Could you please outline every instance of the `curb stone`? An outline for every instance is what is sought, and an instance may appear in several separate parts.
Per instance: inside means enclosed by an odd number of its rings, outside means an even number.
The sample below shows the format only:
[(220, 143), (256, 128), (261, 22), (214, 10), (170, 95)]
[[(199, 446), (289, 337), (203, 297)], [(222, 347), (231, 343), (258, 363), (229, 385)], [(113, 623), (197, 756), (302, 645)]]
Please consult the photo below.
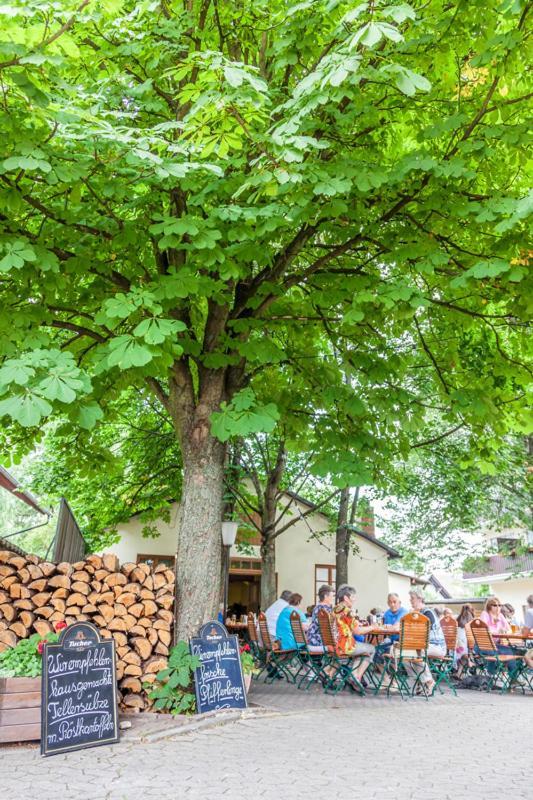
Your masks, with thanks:
[(130, 739), (130, 741), (145, 742), (152, 742), (194, 732), (237, 722), (237, 721), (260, 717), (265, 717), (280, 716), (279, 712), (261, 707), (238, 710), (206, 712), (199, 720), (197, 716), (187, 723), (182, 722), (175, 726), (162, 731), (158, 731)]

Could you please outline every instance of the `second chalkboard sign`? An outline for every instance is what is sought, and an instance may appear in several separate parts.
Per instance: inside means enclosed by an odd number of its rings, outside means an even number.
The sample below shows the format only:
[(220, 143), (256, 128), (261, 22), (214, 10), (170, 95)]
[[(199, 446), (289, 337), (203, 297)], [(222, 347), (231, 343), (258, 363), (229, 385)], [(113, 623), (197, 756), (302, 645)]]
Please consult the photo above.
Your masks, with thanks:
[(42, 689), (41, 755), (49, 755), (92, 746), (113, 743), (119, 741), (115, 665), (115, 640), (102, 640), (96, 627), (88, 622), (75, 623), (63, 630), (58, 644), (47, 643), (44, 647), (43, 658)]
[(247, 702), (240, 657), (240, 650), (237, 636), (228, 634), (226, 629), (221, 623), (214, 621), (201, 626), (198, 637), (190, 639), (191, 654), (200, 658), (200, 665), (195, 671), (195, 687), (197, 706), (197, 713), (232, 708), (247, 708)]

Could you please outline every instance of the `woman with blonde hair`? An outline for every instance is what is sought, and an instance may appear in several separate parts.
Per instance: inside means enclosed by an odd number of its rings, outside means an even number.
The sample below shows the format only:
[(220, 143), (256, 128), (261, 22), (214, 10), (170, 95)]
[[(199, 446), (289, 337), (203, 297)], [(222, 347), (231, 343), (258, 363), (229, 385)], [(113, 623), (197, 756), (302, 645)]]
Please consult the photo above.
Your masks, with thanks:
[(479, 617), (485, 623), (492, 634), (498, 634), (511, 633), (511, 628), (507, 620), (501, 611), (502, 605), (500, 601), (497, 597), (494, 596), (487, 598), (484, 609)]

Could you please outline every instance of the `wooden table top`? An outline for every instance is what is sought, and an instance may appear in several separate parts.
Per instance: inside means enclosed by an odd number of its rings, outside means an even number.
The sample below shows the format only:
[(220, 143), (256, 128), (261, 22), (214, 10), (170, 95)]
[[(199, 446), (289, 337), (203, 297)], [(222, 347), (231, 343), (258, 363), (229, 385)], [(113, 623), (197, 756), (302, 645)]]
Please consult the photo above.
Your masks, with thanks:
[(380, 636), (399, 635), (400, 630), (399, 626), (394, 628), (384, 628), (376, 626), (370, 631), (365, 635), (371, 636), (375, 635)]
[(528, 635), (526, 635), (519, 633), (492, 633), (493, 638), (519, 639), (524, 641), (533, 639), (533, 633), (530, 632)]

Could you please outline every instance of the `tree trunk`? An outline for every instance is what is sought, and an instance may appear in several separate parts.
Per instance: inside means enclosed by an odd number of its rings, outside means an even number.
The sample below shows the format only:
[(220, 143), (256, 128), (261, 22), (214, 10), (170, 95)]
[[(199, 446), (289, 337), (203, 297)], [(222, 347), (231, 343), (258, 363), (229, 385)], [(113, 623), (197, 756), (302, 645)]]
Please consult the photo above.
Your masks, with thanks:
[(348, 510), (350, 499), (350, 488), (345, 488), (341, 491), (337, 523), (336, 536), (336, 583), (337, 587), (348, 582), (348, 566), (349, 532), (347, 528), (348, 518)]
[(276, 579), (275, 572), (276, 568), (275, 557), (275, 540), (268, 539), (261, 544), (261, 554), (262, 562), (261, 567), (262, 571), (261, 576), (261, 595), (260, 602), (261, 610), (264, 611), (276, 600)]
[(199, 626), (210, 619), (216, 619), (221, 595), (221, 561), (222, 549), (221, 532), (225, 447), (208, 433), (202, 437), (189, 436), (183, 442), (183, 485), (178, 519), (176, 565), (176, 593), (175, 640), (186, 639), (196, 634)]

